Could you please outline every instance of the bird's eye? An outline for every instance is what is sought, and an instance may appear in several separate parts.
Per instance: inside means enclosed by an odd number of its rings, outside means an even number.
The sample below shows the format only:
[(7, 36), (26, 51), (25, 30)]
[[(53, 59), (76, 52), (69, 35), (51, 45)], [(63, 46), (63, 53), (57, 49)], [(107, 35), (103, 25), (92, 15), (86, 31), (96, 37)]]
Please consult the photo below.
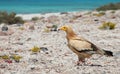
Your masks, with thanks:
[(66, 27), (62, 27), (65, 29), (66, 29)]

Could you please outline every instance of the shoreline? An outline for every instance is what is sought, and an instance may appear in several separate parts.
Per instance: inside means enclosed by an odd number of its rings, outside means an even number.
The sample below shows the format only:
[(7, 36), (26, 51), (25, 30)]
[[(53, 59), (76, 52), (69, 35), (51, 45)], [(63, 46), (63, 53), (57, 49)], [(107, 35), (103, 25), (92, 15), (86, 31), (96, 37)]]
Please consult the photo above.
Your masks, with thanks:
[(91, 11), (93, 10), (84, 10), (82, 11), (78, 11), (66, 12), (58, 12), (54, 13), (56, 12), (50, 13), (30, 13), (26, 14), (28, 13), (24, 14), (17, 14), (17, 16), (19, 16), (23, 18), (25, 20), (30, 20), (34, 17), (48, 17), (52, 15), (59, 16), (62, 14), (67, 14), (71, 13), (72, 14), (79, 13), (83, 13), (92, 12), (96, 10)]
[[(83, 11), (76, 11), (68, 12), (64, 12), (50, 13), (32, 13), (28, 14), (30, 13), (26, 14), (17, 14), (17, 16), (19, 16), (23, 18), (25, 20), (30, 20), (34, 17), (45, 17), (45, 18), (50, 16), (54, 16), (52, 15), (57, 16), (61, 16), (63, 14), (76, 14), (74, 15), (78, 14), (82, 14), (80, 15), (91, 12), (93, 13), (104, 12), (108, 12), (115, 11), (119, 12), (120, 10), (111, 10), (103, 11), (89, 10), (85, 10)], [(117, 12), (117, 14), (118, 14), (118, 13)]]

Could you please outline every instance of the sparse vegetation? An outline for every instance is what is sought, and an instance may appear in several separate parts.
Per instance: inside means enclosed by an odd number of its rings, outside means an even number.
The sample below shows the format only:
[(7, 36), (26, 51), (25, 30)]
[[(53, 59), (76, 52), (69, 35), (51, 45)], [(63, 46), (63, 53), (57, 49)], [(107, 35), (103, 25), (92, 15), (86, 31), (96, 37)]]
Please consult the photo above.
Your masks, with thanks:
[(47, 28), (44, 28), (44, 32), (48, 32), (47, 33), (51, 31)]
[(0, 56), (2, 59), (10, 59), (9, 55), (2, 55), (4, 56)]
[(58, 25), (53, 25), (49, 26), (45, 26), (47, 27), (44, 29), (44, 32), (56, 31), (57, 31)]
[(4, 11), (5, 12), (0, 11), (0, 24), (3, 23), (5, 23), (9, 25), (18, 23), (23, 24), (24, 22), (24, 20), (20, 17), (15, 15), (17, 14), (13, 12), (9, 13), (8, 13)]
[(89, 12), (85, 13), (85, 15), (88, 15), (92, 13), (90, 10)]
[(106, 14), (104, 13), (106, 12), (100, 12), (97, 14), (98, 13), (92, 15), (99, 17), (100, 17)]
[(57, 31), (58, 26), (57, 25), (53, 25), (51, 31)]
[(112, 10), (116, 10), (120, 9), (120, 2), (118, 3), (111, 3), (100, 7), (95, 10), (100, 11)]
[(39, 20), (39, 17), (34, 17), (30, 20), (35, 21)]
[(103, 30), (107, 29), (111, 30), (115, 29), (116, 24), (111, 22), (106, 22), (102, 24), (99, 28), (100, 29), (105, 29)]
[(35, 46), (30, 50), (34, 53), (40, 52), (40, 48), (38, 46)]
[(23, 27), (19, 27), (20, 30), (25, 30), (25, 28)]
[(12, 58), (15, 62), (19, 62), (22, 57), (22, 56), (17, 55), (13, 55)]
[(115, 13), (115, 10), (112, 10), (111, 13)]

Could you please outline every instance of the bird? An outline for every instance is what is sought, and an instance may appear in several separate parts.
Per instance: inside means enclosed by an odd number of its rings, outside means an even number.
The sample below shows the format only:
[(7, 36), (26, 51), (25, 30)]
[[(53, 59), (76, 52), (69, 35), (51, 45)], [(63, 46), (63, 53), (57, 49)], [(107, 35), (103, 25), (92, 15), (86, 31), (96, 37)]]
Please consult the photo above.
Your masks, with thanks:
[(84, 63), (85, 65), (85, 60), (86, 58), (90, 58), (93, 54), (97, 54), (109, 56), (113, 56), (113, 52), (106, 50), (104, 50), (99, 48), (94, 44), (86, 39), (82, 37), (77, 35), (73, 30), (71, 26), (65, 25), (61, 27), (57, 30), (62, 30), (66, 32), (66, 36), (68, 44), (67, 45), (69, 48), (70, 49), (75, 53), (76, 53), (77, 57), (78, 55), (78, 60), (77, 65), (80, 65), (82, 63), (83, 64)]

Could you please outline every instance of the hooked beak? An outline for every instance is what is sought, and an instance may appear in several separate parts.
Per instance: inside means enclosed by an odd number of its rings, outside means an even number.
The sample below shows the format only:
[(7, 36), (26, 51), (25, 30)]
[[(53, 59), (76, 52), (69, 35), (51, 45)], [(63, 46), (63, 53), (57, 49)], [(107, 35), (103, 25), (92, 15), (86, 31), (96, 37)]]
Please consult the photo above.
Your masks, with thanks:
[(58, 31), (62, 30), (62, 28), (58, 28)]

